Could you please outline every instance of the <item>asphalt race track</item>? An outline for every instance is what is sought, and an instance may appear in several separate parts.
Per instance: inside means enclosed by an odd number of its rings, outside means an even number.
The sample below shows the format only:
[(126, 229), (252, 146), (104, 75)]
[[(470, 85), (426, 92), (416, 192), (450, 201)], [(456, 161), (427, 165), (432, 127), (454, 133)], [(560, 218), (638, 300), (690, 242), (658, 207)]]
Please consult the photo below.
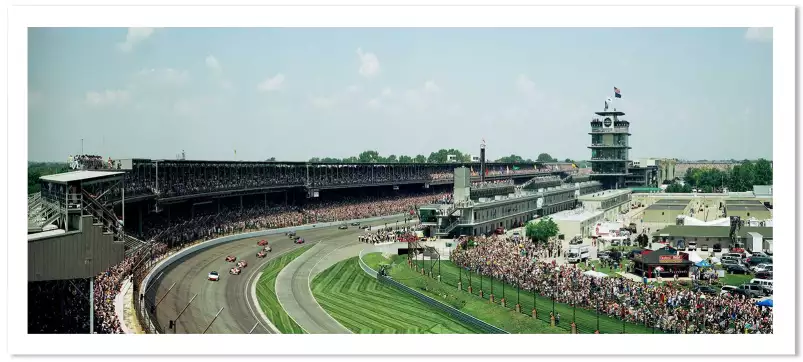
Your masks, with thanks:
[[(155, 278), (145, 297), (149, 305), (157, 303), (155, 323), (163, 333), (202, 333), (220, 309), (224, 308), (206, 334), (246, 334), (256, 326), (252, 333), (273, 333), (261, 316), (256, 304), (251, 298), (251, 286), (264, 264), (280, 255), (304, 245), (295, 245), (284, 233), (229, 242), (194, 253), (174, 262)], [(303, 264), (293, 262), (285, 268), (296, 265), (290, 276), (294, 276), (292, 286), (277, 285), (277, 293), (288, 314), (309, 333), (349, 333), (327, 314), (321, 315), (322, 310), (311, 295), (308, 285), (301, 283), (339, 261), (356, 255), (364, 245), (357, 241), (357, 235), (364, 230), (349, 225), (349, 230), (340, 230), (334, 227), (300, 231), (296, 235), (305, 238), (306, 245), (322, 243), (313, 247), (296, 260), (303, 260)], [(236, 264), (224, 261), (227, 255), (235, 255), (238, 260), (246, 260), (248, 265), (240, 275), (229, 275), (228, 270)], [(256, 254), (261, 248), (256, 243), (263, 238), (268, 240), (272, 250), (264, 259), (257, 259)], [(281, 296), (290, 292), (301, 307), (287, 306)], [(178, 320), (174, 331), (167, 330), (168, 321), (175, 318), (197, 294)], [(218, 282), (207, 281), (207, 276), (210, 271), (217, 271), (221, 277)], [(394, 224), (395, 219), (364, 224), (375, 226)]]

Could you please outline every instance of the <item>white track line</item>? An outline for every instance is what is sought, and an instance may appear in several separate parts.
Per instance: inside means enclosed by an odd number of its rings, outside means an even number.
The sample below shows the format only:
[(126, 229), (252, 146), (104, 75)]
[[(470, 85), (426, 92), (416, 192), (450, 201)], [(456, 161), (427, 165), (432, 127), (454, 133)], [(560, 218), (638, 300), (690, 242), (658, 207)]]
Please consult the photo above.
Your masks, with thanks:
[[(251, 274), (248, 278), (245, 289), (246, 303), (252, 315), (263, 328), (272, 330), (278, 334), (282, 334), (264, 313), (258, 301), (256, 294), (256, 287), (263, 272), (261, 271), (269, 262), (278, 260), (281, 256), (297, 249), (298, 248), (292, 248), (277, 254), (270, 259), (265, 260), (256, 268), (260, 272)], [(249, 289), (247, 285), (251, 286), (250, 290), (252, 301), (250, 304), (247, 298)], [(260, 316), (266, 324), (267, 322), (269, 328), (265, 327), (259, 319)], [(258, 314), (253, 310), (255, 305)]]

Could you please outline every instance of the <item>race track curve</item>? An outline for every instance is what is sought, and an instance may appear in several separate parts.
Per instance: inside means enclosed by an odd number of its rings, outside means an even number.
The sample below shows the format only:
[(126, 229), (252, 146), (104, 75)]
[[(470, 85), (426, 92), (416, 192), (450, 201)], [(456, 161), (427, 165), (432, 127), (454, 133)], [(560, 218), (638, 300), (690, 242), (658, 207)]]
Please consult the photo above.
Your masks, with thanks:
[[(219, 245), (193, 253), (173, 262), (153, 279), (145, 297), (150, 305), (158, 302), (154, 323), (165, 333), (202, 333), (220, 309), (224, 308), (206, 334), (246, 334), (256, 326), (252, 333), (273, 333), (261, 316), (251, 296), (251, 286), (264, 264), (285, 253), (303, 245), (295, 245), (284, 233), (262, 237), (249, 238)], [(339, 230), (336, 226), (297, 232), (306, 240), (306, 245), (322, 243), (313, 247), (297, 259), (314, 260), (312, 264), (302, 271), (294, 269), (294, 274), (306, 272), (306, 277), (313, 276), (336, 262), (356, 255), (364, 244), (357, 243), (357, 236), (362, 230), (350, 225), (348, 230)], [(304, 315), (317, 316), (317, 320), (325, 319), (315, 307), (320, 308), (310, 294), (298, 294), (300, 309), (288, 308), (288, 312), (305, 330), (309, 325)], [(236, 255), (238, 260), (246, 260), (248, 265), (239, 276), (229, 275), (228, 270), (235, 264), (224, 261), (227, 255)], [(264, 260), (255, 257), (260, 248), (256, 242), (267, 238), (273, 250)], [(196, 293), (196, 297), (178, 320), (175, 331), (166, 330), (169, 320), (174, 319)], [(309, 333), (345, 333), (329, 325), (330, 329), (312, 329)], [(218, 282), (207, 281), (209, 271), (216, 271), (221, 275)], [(396, 223), (394, 219), (363, 224), (378, 226)], [(328, 251), (311, 257), (307, 255), (323, 248)], [(296, 289), (301, 288), (302, 284), (295, 284)], [(289, 290), (276, 291), (280, 294)]]

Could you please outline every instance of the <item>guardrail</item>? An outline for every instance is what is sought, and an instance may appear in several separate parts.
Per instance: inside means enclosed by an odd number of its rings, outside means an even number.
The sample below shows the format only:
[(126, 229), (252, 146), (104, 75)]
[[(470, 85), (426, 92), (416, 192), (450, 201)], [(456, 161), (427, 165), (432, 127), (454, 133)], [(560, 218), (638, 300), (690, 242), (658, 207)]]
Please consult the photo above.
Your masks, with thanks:
[[(206, 241), (184, 249), (165, 258), (150, 270), (141, 283), (139, 290), (144, 291), (148, 291), (148, 286), (153, 277), (166, 269), (173, 262), (193, 253), (222, 244), (239, 240), (256, 237), (279, 234), (294, 230), (299, 231), (309, 230), (340, 225), (344, 223), (360, 222), (364, 223), (403, 217), (407, 214), (402, 213), (393, 215), (361, 219), (302, 225), (301, 226), (264, 230), (233, 235), (218, 238)], [(149, 319), (151, 313), (141, 313), (147, 321), (140, 320), (141, 324), (153, 325)]]
[(363, 253), (370, 248), (366, 248), (361, 251), (358, 258), (360, 265), (364, 272), (377, 279), (381, 283), (387, 284), (394, 287), (403, 292), (411, 295), (428, 305), (447, 313), (456, 319), (466, 324), (470, 325), (487, 333), (494, 334), (509, 334), (508, 332), (501, 329), (476, 318), (413, 289), (388, 277), (380, 275), (363, 261)]

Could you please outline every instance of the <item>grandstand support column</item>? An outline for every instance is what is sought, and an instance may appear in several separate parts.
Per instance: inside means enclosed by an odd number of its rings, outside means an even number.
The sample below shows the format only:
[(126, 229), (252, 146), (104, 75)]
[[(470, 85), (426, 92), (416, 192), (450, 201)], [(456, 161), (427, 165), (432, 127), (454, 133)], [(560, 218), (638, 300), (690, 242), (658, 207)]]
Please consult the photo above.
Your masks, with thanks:
[(121, 204), (122, 212), (122, 223), (123, 231), (125, 228), (125, 177), (123, 177), (122, 180), (122, 200)]
[(93, 299), (94, 293), (94, 278), (90, 278), (89, 285), (90, 283), (89, 295), (89, 299), (90, 309), (89, 311), (90, 329), (89, 333), (94, 335), (94, 297)]
[(244, 209), (243, 208), (243, 199), (242, 195), (239, 196), (240, 206), (240, 210)]
[(140, 203), (140, 205), (138, 207), (138, 232), (141, 236), (142, 232), (142, 203)]

